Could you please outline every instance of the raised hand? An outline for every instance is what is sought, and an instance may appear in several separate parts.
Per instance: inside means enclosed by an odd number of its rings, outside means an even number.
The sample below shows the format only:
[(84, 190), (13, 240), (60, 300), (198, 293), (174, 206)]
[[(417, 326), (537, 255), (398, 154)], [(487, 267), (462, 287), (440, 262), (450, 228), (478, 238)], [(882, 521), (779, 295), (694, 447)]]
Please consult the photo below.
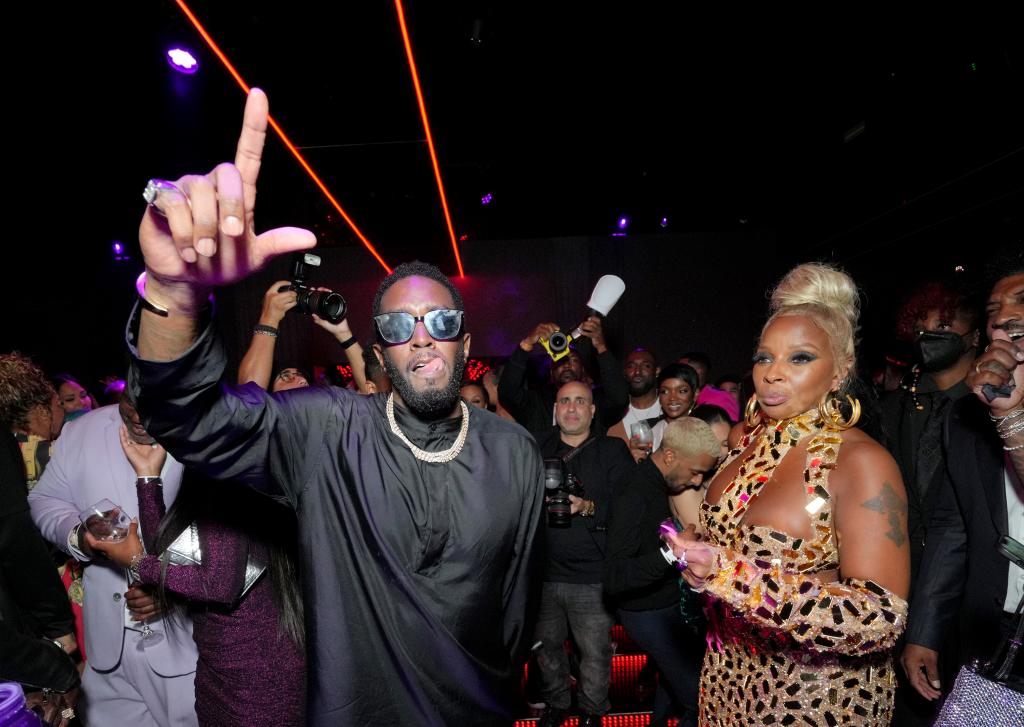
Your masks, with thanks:
[(277, 327), (288, 311), (297, 305), (297, 295), (295, 291), (290, 289), (291, 285), (289, 281), (277, 281), (265, 293), (261, 315), (259, 320), (261, 324)]
[(166, 460), (167, 452), (159, 443), (147, 444), (139, 444), (129, 437), (126, 426), (122, 424), (119, 430), (121, 446), (125, 454), (138, 477), (157, 477), (161, 475), (163, 465)]
[(554, 333), (560, 330), (557, 324), (548, 322), (538, 324), (527, 337), (520, 342), (520, 346), (524, 351), (528, 352), (532, 351), (533, 347), (542, 339), (548, 339)]
[(157, 305), (188, 315), (203, 303), (210, 288), (235, 282), (261, 268), (268, 260), (277, 255), (315, 246), (315, 238), (310, 231), (285, 226), (256, 235), (254, 219), (256, 191), (267, 127), (268, 103), (265, 93), (254, 87), (248, 97), (234, 163), (222, 163), (205, 175), (187, 175), (169, 184), (160, 184), (155, 198), (143, 217), (140, 227), (140, 242), (147, 270), (146, 297)]
[[(1005, 330), (995, 329), (991, 335), (992, 341), (983, 353), (979, 356), (967, 378), (967, 385), (992, 411), (993, 415), (1000, 416), (1012, 410), (1024, 401), (1024, 350), (1023, 339), (1014, 342)], [(982, 391), (982, 387), (987, 384), (997, 387), (1013, 384), (1014, 388), (1008, 397), (999, 397), (989, 402)]]

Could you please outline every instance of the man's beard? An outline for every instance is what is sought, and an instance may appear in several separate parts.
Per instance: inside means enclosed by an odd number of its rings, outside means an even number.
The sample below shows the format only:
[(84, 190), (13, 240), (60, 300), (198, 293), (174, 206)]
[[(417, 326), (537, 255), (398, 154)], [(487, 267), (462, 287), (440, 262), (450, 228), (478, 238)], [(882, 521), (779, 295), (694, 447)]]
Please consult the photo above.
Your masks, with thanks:
[(460, 344), (456, 349), (449, 380), (443, 388), (416, 391), (404, 372), (399, 371), (391, 359), (386, 348), (382, 350), (383, 366), (392, 383), (405, 405), (409, 409), (421, 419), (438, 419), (451, 413), (458, 400), (466, 362), (463, 348)]
[(645, 395), (653, 389), (655, 385), (654, 380), (646, 380), (639, 384), (637, 384), (630, 380), (628, 385), (629, 387), (629, 396), (636, 398)]

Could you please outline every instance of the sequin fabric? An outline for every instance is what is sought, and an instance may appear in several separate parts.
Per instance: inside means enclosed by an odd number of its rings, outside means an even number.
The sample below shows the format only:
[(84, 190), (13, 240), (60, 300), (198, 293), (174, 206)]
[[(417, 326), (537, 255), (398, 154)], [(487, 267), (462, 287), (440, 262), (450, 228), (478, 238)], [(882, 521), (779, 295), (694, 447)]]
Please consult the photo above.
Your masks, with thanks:
[[(791, 419), (757, 427), (731, 455), (730, 462), (757, 441), (716, 504), (703, 502), (700, 515), (708, 540), (721, 548), (706, 585), (709, 648), (705, 658), (700, 687), (700, 723), (706, 727), (781, 725), (824, 727), (847, 725), (878, 727), (890, 722), (896, 677), (889, 651), (905, 626), (907, 603), (872, 582), (847, 579), (841, 582), (819, 583), (811, 576), (840, 566), (834, 535), (828, 473), (834, 468), (842, 441), (841, 431), (829, 425), (824, 426), (811, 414)], [(795, 538), (767, 527), (742, 523), (743, 515), (786, 454), (808, 437), (804, 478), (806, 507), (814, 535), (809, 539)]]

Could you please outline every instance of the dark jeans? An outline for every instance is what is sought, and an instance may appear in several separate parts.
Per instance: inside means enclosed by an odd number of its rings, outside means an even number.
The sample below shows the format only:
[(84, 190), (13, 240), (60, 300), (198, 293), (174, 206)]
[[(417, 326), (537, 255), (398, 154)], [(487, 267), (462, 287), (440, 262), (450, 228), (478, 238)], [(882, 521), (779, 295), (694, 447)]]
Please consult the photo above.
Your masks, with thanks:
[(610, 632), (613, 622), (613, 616), (603, 601), (603, 585), (544, 582), (542, 590), (540, 607), (535, 630), (535, 639), (544, 643), (537, 651), (536, 662), (541, 672), (544, 698), (548, 706), (566, 710), (570, 707), (569, 664), (564, 645), (570, 630), (580, 653), (580, 671), (578, 702), (580, 709), (589, 714), (604, 714), (611, 708), (608, 696), (611, 668), (612, 650)]
[(680, 715), (680, 727), (695, 727), (697, 723), (699, 678), (706, 645), (703, 637), (695, 633), (684, 621), (678, 603), (666, 608), (646, 611), (619, 610), (619, 618), (630, 637), (657, 665), (660, 671), (659, 692), (663, 689), (669, 693), (656, 695), (655, 706), (650, 725), (666, 725), (672, 700), (685, 709), (685, 714)]

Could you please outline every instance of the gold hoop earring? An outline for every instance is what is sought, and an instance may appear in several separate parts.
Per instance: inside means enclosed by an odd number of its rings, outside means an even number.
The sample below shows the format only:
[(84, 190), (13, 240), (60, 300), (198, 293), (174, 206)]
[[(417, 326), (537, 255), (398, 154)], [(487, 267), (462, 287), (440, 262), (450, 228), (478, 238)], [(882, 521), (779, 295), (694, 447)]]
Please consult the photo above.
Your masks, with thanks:
[(861, 416), (861, 404), (856, 398), (848, 394), (846, 398), (851, 407), (851, 415), (845, 421), (842, 416), (840, 400), (837, 396), (828, 395), (818, 406), (818, 415), (822, 422), (830, 424), (841, 430), (847, 430), (854, 427), (858, 422)]
[(744, 421), (747, 426), (752, 429), (760, 423), (761, 413), (758, 401), (756, 394), (752, 394), (745, 407), (744, 414)]

